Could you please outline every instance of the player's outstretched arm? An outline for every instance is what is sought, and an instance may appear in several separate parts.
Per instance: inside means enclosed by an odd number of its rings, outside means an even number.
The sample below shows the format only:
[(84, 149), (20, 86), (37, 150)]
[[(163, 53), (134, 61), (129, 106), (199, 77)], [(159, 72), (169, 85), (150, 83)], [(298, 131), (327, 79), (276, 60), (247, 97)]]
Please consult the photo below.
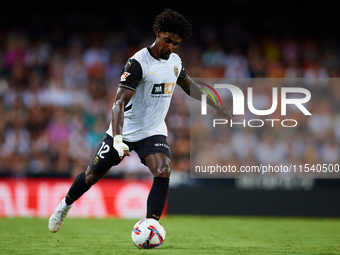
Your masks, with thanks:
[[(185, 80), (178, 80), (177, 83), (188, 95), (200, 101), (201, 101), (201, 95), (206, 93), (201, 89), (201, 86), (195, 82), (188, 76)], [(207, 97), (207, 103), (211, 106), (216, 109), (217, 113), (218, 116), (229, 119), (228, 120), (228, 121), (232, 119), (232, 112), (218, 102), (216, 106), (215, 103), (208, 95)]]
[(112, 109), (112, 132), (114, 140), (114, 147), (118, 152), (121, 159), (124, 156), (129, 156), (129, 148), (122, 140), (122, 131), (124, 120), (124, 109), (130, 100), (134, 92), (134, 91), (120, 87), (119, 87), (116, 95), (114, 103)]

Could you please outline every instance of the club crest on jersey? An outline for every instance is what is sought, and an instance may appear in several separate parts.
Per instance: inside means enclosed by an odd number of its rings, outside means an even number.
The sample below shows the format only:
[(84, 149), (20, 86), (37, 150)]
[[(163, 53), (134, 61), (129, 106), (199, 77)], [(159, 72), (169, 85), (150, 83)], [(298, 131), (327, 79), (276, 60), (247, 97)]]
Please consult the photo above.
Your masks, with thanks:
[(94, 165), (96, 165), (97, 164), (99, 160), (98, 156), (96, 156), (94, 160)]
[(179, 72), (179, 70), (177, 66), (175, 66), (174, 69), (174, 73), (177, 79)]
[(131, 74), (128, 72), (124, 72), (121, 76), (121, 80), (119, 81), (126, 81), (126, 78)]

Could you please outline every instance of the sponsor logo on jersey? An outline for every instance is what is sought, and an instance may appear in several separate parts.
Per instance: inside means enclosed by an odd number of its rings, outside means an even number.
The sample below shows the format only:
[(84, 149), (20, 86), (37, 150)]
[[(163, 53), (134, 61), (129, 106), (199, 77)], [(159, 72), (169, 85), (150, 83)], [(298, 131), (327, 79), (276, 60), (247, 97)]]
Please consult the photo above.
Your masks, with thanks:
[(154, 95), (171, 95), (175, 86), (175, 83), (162, 83), (160, 84), (154, 84), (151, 94)]
[(175, 66), (174, 69), (174, 73), (176, 77), (178, 77), (179, 71), (179, 70), (177, 66)]
[(164, 94), (172, 94), (175, 84), (173, 83), (165, 83), (164, 86)]
[(119, 81), (126, 81), (126, 78), (131, 74), (128, 72), (124, 72), (121, 76), (121, 80)]

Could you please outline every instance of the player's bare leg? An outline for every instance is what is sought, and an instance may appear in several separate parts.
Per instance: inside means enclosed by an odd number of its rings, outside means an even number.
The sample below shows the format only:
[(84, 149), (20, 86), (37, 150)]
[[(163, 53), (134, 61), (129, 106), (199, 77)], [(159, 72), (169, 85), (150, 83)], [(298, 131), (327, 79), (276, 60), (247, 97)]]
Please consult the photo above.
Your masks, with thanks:
[(90, 187), (100, 180), (108, 171), (100, 173), (95, 172), (88, 167), (86, 171), (78, 175), (75, 179), (66, 196), (59, 204), (51, 216), (49, 220), (49, 229), (52, 233), (56, 233), (61, 228), (68, 213), (71, 208), (73, 203), (79, 198), (87, 191), (91, 188)]
[(157, 153), (151, 154), (145, 157), (145, 162), (154, 176), (153, 185), (150, 191), (147, 201), (147, 213), (146, 218), (153, 218), (159, 220), (161, 216), (162, 212), (164, 208), (168, 192), (169, 184), (170, 170), (170, 166), (171, 160), (167, 156), (162, 153)]

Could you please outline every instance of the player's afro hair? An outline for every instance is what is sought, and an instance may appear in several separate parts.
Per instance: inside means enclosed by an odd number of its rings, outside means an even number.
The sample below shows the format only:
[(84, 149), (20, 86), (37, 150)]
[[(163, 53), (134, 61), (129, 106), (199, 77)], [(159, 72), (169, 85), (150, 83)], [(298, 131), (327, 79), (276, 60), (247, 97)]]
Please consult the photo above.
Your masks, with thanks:
[(157, 15), (155, 20), (154, 27), (153, 26), (155, 34), (156, 33), (160, 30), (160, 31), (174, 33), (178, 35), (183, 39), (190, 37), (191, 31), (191, 25), (184, 17), (184, 16), (170, 9), (165, 9), (161, 14)]

